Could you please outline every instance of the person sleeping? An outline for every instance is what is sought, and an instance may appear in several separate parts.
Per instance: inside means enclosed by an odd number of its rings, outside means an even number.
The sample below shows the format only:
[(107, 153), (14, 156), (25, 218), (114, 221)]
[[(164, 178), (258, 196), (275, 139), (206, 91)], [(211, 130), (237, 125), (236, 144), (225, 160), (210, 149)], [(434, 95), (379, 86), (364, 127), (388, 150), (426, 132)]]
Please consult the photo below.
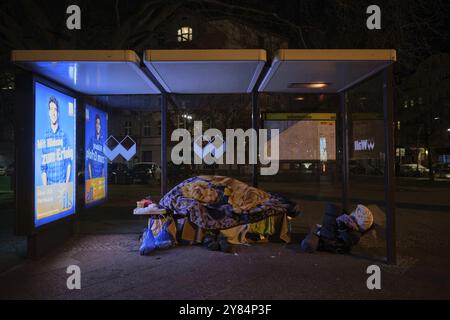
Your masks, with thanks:
[(317, 225), (305, 238), (301, 243), (301, 249), (303, 252), (312, 253), (318, 250), (326, 251), (336, 253), (349, 253), (354, 246), (358, 244), (361, 237), (373, 227), (373, 214), (368, 208), (360, 204), (356, 208), (350, 215), (343, 211), (340, 215), (338, 208), (331, 203), (326, 206), (322, 225)]

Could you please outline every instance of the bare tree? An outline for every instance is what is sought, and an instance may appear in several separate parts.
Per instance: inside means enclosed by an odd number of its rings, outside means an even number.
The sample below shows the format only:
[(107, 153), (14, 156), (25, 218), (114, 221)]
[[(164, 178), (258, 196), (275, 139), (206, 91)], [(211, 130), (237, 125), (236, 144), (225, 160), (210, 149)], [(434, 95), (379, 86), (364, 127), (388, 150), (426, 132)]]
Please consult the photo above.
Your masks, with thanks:
[(417, 145), (423, 144), (428, 153), (427, 159), (428, 163), (430, 180), (434, 179), (433, 164), (433, 145), (434, 141), (440, 141), (448, 127), (449, 122), (446, 122), (446, 116), (448, 112), (448, 104), (450, 101), (450, 55), (446, 54), (436, 54), (426, 60), (418, 66), (416, 73), (406, 79), (398, 89), (401, 111), (399, 116), (404, 122), (403, 127), (409, 126), (410, 130), (406, 134), (415, 134), (417, 138)]

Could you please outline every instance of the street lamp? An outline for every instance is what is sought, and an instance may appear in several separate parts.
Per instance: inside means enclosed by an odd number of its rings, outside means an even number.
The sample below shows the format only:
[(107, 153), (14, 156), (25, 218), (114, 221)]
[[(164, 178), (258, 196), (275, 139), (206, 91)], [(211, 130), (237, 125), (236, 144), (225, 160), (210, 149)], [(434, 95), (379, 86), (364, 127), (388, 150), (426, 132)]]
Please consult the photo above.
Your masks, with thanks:
[(183, 114), (182, 117), (184, 120), (184, 128), (187, 128), (187, 121), (189, 121), (193, 119), (193, 116), (188, 114)]

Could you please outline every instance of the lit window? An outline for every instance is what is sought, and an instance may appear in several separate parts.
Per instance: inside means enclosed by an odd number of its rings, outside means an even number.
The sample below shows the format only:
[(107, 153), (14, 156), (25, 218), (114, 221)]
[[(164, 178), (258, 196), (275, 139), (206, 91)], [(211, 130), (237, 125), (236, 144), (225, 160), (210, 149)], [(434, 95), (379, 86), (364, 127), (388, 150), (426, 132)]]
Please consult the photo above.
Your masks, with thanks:
[(186, 27), (181, 27), (177, 32), (177, 41), (180, 42), (185, 42), (192, 41), (193, 37), (192, 36), (192, 28), (190, 27), (184, 26)]
[(399, 121), (397, 121), (397, 129), (400, 130), (401, 128), (401, 122)]

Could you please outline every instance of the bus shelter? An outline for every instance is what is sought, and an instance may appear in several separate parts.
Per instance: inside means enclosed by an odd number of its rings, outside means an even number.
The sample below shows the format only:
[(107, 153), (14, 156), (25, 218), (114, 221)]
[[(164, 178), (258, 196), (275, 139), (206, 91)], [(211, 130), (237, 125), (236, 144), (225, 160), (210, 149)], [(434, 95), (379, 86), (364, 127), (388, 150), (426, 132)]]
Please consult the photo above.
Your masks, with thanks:
[[(75, 190), (75, 184), (63, 177), (74, 177), (80, 168), (85, 172), (84, 161), (68, 161), (64, 168), (68, 172), (52, 185), (52, 179), (58, 176), (52, 166), (49, 155), (37, 161), (37, 154), (49, 149), (48, 141), (65, 145), (65, 139), (56, 140), (40, 125), (47, 120), (37, 114), (40, 97), (46, 97), (50, 124), (55, 107), (52, 97), (61, 95), (61, 100), (69, 106), (64, 123), (68, 129), (66, 134), (73, 144), (56, 156), (65, 157), (73, 152), (75, 160), (82, 153), (87, 156), (80, 146), (86, 143), (85, 128), (90, 109), (95, 103), (94, 95), (156, 95), (160, 97), (161, 124), (161, 194), (168, 191), (168, 130), (167, 126), (168, 104), (175, 95), (218, 94), (245, 94), (251, 98), (251, 127), (256, 130), (269, 124), (263, 120), (283, 118), (294, 121), (302, 118), (301, 112), (291, 115), (262, 114), (261, 109), (261, 96), (267, 94), (296, 95), (298, 101), (304, 100), (306, 94), (338, 96), (338, 106), (335, 118), (336, 126), (336, 146), (333, 152), (323, 146), (325, 156), (334, 159), (338, 168), (339, 198), (344, 209), (348, 210), (352, 197), (350, 188), (352, 171), (373, 167), (373, 154), (377, 154), (378, 171), (383, 187), (382, 204), (385, 208), (387, 257), (387, 263), (396, 263), (395, 230), (395, 198), (393, 119), (393, 92), (392, 65), (396, 59), (395, 50), (323, 50), (281, 49), (269, 60), (265, 50), (146, 50), (142, 59), (134, 52), (129, 50), (88, 51), (84, 50), (20, 50), (12, 52), (12, 61), (28, 72), (17, 78), (17, 109), (18, 121), (16, 138), (17, 208), (17, 232), (29, 237), (29, 252), (37, 256), (57, 238), (72, 233), (77, 209), (86, 204), (86, 196), (77, 197), (78, 193), (86, 194), (93, 189)], [(378, 111), (364, 114), (360, 111), (367, 97), (360, 97), (354, 111), (351, 101), (354, 89), (374, 78), (378, 78), (376, 95)], [(257, 186), (261, 179), (258, 164), (251, 164), (251, 177), (253, 185)], [(374, 125), (366, 136), (364, 129)], [(102, 191), (106, 194), (107, 182), (105, 182)], [(101, 122), (99, 115), (93, 123)], [(47, 142), (37, 136), (46, 136)], [(364, 165), (354, 166), (355, 161)], [(100, 182), (94, 178), (93, 185)]]

